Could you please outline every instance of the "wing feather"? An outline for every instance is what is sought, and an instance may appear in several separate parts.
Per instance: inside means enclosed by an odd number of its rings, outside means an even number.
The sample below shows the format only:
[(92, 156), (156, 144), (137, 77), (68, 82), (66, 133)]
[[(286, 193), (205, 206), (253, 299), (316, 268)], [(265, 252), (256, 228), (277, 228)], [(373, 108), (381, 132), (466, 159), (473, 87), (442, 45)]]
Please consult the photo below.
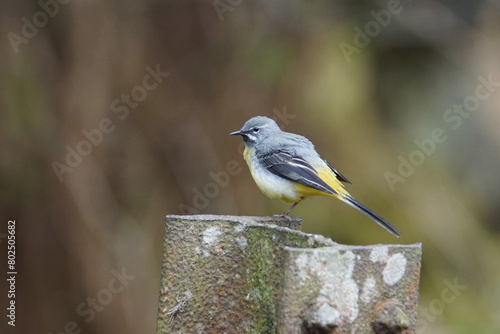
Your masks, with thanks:
[(275, 151), (261, 156), (260, 155), (259, 160), (263, 166), (271, 172), (276, 175), (311, 188), (330, 194), (337, 194), (337, 192), (330, 187), (326, 182), (321, 179), (318, 173), (307, 161), (300, 157), (283, 151)]
[(326, 160), (322, 157), (321, 158), (334, 173), (339, 180), (346, 183), (351, 184), (351, 182), (344, 176), (339, 172)]

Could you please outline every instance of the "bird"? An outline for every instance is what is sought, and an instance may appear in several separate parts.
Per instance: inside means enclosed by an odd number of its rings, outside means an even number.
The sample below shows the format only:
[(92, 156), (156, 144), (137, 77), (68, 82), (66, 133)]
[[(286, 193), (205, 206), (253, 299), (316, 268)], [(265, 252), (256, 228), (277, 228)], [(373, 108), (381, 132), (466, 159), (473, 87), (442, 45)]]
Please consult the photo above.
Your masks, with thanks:
[(273, 119), (263, 116), (255, 116), (247, 121), (240, 130), (230, 133), (230, 135), (242, 135), (245, 147), (243, 155), (254, 181), (263, 193), (270, 198), (292, 203), (291, 207), (282, 214), (274, 215), (290, 219), (289, 213), (305, 198), (312, 196), (322, 196), (335, 197), (368, 217), (395, 236), (399, 237), (401, 233), (394, 225), (359, 202), (350, 195), (345, 188), (344, 184), (352, 184), (349, 180), (318, 154), (312, 142), (305, 137), (297, 134), (282, 131)]

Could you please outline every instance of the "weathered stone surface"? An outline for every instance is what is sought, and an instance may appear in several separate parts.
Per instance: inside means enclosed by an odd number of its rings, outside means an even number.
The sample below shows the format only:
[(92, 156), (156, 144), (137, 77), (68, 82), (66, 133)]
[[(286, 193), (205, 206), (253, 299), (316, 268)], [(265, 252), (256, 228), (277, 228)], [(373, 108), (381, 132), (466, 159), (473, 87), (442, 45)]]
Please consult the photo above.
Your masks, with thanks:
[(324, 237), (300, 232), (300, 219), (289, 220), (273, 217), (252, 217), (197, 215), (193, 216), (167, 216), (161, 278), (160, 302), (157, 323), (157, 333), (304, 333), (414, 333), (416, 318), (421, 246), (381, 245), (358, 247), (340, 245)]
[(335, 245), (333, 241), (318, 235), (306, 234), (280, 225), (300, 228), (300, 220), (295, 219), (290, 222), (285, 219), (273, 217), (246, 217), (200, 215), (196, 216), (167, 216), (162, 270), (159, 313), (157, 323), (157, 333), (276, 333), (279, 298), (281, 294), (283, 251), (285, 246), (306, 248)]
[(284, 283), (278, 333), (294, 334), (313, 333), (414, 333), (417, 319), (417, 306), (421, 251), (421, 244), (405, 246), (399, 245), (349, 246), (338, 245), (333, 247), (312, 249), (285, 248), (285, 259), (283, 273)]

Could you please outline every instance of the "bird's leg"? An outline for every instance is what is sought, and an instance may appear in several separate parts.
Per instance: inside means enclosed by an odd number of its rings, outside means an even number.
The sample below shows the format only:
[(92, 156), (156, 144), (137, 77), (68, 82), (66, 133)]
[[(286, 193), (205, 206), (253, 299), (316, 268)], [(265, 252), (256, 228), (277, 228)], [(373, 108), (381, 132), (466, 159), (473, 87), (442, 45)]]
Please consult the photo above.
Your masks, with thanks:
[(289, 209), (282, 214), (282, 216), (287, 217), (290, 212), (294, 209), (301, 200), (300, 200), (297, 202), (293, 203)]
[(287, 220), (291, 221), (291, 216), (290, 218), (289, 214), (297, 205), (299, 203), (302, 201), (303, 197), (297, 202), (293, 203), (289, 209), (283, 213), (281, 214), (274, 215), (274, 216), (286, 218)]

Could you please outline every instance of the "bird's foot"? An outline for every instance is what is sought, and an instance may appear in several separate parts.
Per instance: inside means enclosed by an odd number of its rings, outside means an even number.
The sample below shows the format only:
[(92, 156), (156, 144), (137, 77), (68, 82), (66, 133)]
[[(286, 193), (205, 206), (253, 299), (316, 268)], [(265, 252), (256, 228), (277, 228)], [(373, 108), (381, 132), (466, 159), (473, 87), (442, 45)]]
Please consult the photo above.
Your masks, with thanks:
[(275, 217), (284, 218), (287, 219), (290, 223), (292, 220), (292, 218), (285, 213), (281, 214), (276, 214), (272, 216)]

